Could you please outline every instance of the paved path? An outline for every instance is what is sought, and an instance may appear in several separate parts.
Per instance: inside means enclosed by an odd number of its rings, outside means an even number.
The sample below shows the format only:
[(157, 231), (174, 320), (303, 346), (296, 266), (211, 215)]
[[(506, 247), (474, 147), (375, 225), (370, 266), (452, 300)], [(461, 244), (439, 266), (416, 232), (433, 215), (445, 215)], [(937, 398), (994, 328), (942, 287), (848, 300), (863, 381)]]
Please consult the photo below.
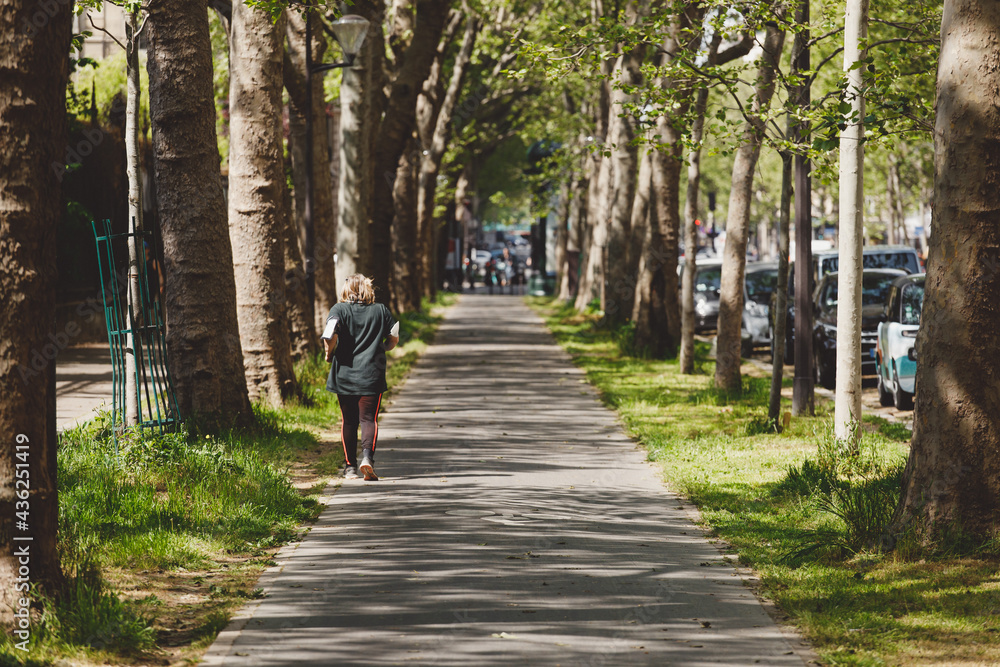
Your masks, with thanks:
[(98, 409), (104, 407), (110, 409), (112, 401), (112, 369), (110, 352), (107, 344), (86, 344), (61, 350), (56, 360), (56, 396), (57, 430), (62, 431), (78, 423), (94, 417)]
[(206, 654), (206, 665), (462, 665), (803, 665), (800, 641), (777, 628), (742, 578), (695, 526), (677, 498), (663, 489), (656, 469), (627, 437), (538, 319), (516, 296), (464, 296), (448, 315), (437, 338), (381, 420), (376, 465), (381, 482), (346, 482), (326, 499), (328, 506), (303, 543), (287, 547), (261, 582), (267, 598), (249, 604)]

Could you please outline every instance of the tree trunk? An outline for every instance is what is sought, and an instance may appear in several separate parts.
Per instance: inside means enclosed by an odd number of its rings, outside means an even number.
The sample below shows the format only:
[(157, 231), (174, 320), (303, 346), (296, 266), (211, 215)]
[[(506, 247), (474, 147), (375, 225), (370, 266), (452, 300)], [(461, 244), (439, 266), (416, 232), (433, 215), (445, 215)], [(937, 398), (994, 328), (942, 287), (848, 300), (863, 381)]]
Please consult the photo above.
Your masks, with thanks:
[(412, 136), (401, 158), (395, 176), (393, 187), (393, 198), (395, 205), (395, 216), (393, 222), (393, 254), (395, 267), (392, 292), (393, 296), (392, 308), (398, 313), (415, 311), (419, 309), (421, 296), (420, 257), (424, 251), (418, 243), (417, 229), (417, 184), (420, 156), (416, 138)]
[[(814, 392), (812, 366), (812, 334), (813, 316), (810, 289), (801, 289), (794, 294), (796, 318), (794, 324), (794, 371), (792, 409), (793, 415), (814, 414)], [(799, 285), (810, 285), (812, 254), (812, 196), (811, 163), (807, 155), (799, 151), (794, 159), (795, 232), (796, 246), (795, 282)], [(799, 0), (795, 12), (795, 22), (802, 27), (797, 31), (793, 41), (794, 57), (791, 64), (794, 74), (810, 70), (810, 0)], [(808, 80), (795, 88), (794, 104), (805, 113), (810, 107), (811, 89)], [(800, 145), (808, 143), (810, 131), (808, 121), (798, 121), (792, 139)]]
[[(128, 309), (129, 327), (125, 343), (125, 410), (124, 423), (127, 428), (138, 424), (140, 419), (138, 370), (135, 349), (142, 349), (141, 343), (137, 344), (135, 332), (142, 321), (142, 303), (140, 262), (146, 262), (140, 240), (143, 229), (143, 215), (139, 150), (139, 102), (140, 98), (139, 41), (140, 14), (129, 12), (125, 16), (126, 75), (127, 87), (125, 125), (126, 168), (128, 183), (128, 229), (131, 235), (128, 244), (129, 267), (128, 280)], [(151, 300), (157, 296), (150, 294)]]
[(908, 243), (905, 223), (905, 208), (900, 177), (899, 160), (891, 157), (889, 170), (890, 212), (890, 223), (892, 230), (888, 243)]
[[(305, 242), (304, 233), (305, 199), (305, 118), (302, 112), (296, 104), (295, 97), (290, 94), (288, 107), (289, 119), (288, 140), (287, 140), (291, 187), (290, 191), (291, 199), (292, 230), (298, 249), (299, 256), (302, 257)], [(286, 91), (289, 73), (288, 54), (286, 50), (286, 62), (285, 71)], [(309, 303), (309, 321), (313, 324), (313, 304)]]
[[(596, 187), (588, 201), (588, 220), (591, 221), (589, 249), (587, 255), (587, 262), (584, 272), (583, 288), (577, 296), (576, 310), (584, 311), (595, 296), (599, 296), (600, 308), (603, 312), (606, 307), (606, 266), (609, 229), (608, 211), (610, 198), (612, 193), (615, 142), (618, 136), (618, 127), (621, 121), (617, 111), (610, 99), (607, 111), (607, 137), (600, 149), (599, 163), (594, 180)], [(620, 69), (621, 57), (613, 69), (616, 76)]]
[[(685, 257), (681, 289), (681, 334), (679, 358), (680, 371), (684, 374), (694, 374), (694, 342), (695, 324), (694, 283), (697, 267), (698, 237), (695, 221), (698, 215), (698, 202), (701, 171), (700, 167), (701, 144), (709, 90), (703, 87), (698, 92), (696, 97), (691, 142), (694, 147), (689, 154), (684, 229)], [(713, 51), (717, 50), (719, 39), (713, 39)]]
[[(646, 351), (657, 357), (676, 355), (680, 337), (680, 307), (677, 270), (680, 225), (679, 198), (681, 163), (681, 132), (674, 122), (686, 114), (690, 100), (690, 90), (677, 97), (682, 101), (673, 111), (673, 115), (665, 114), (657, 119), (655, 133), (662, 147), (652, 156), (652, 185), (648, 237), (638, 275), (632, 315), (635, 326), (634, 344), (637, 349)], [(692, 40), (688, 31), (691, 26), (700, 26), (705, 11), (695, 3), (689, 3), (677, 14), (668, 28), (658, 65), (668, 66), (683, 49), (693, 48), (701, 40), (698, 35)], [(672, 76), (658, 78), (657, 85), (665, 90), (673, 89), (679, 84)], [(751, 41), (747, 39), (732, 47), (742, 52)]]
[(623, 262), (625, 266), (624, 273), (630, 283), (626, 313), (626, 317), (631, 317), (634, 304), (636, 286), (638, 282), (645, 245), (648, 239), (648, 231), (653, 189), (653, 150), (645, 150), (640, 163), (636, 183), (635, 193), (632, 202), (631, 218), (629, 225), (629, 245)]
[[(323, 330), (329, 309), (337, 302), (338, 285), (335, 262), (337, 247), (337, 211), (335, 205), (335, 185), (331, 179), (329, 142), (323, 76), (312, 76), (312, 88), (313, 139), (312, 204), (311, 213), (314, 235), (312, 263), (307, 260), (302, 219), (303, 212), (296, 216), (299, 223), (300, 250), (303, 256), (304, 269), (313, 276), (315, 288), (315, 303), (310, 306), (314, 329)], [(290, 147), (297, 209), (304, 208), (306, 151), (305, 146), (304, 113), (309, 98), (305, 74), (305, 21), (303, 16), (294, 10), (286, 13), (287, 57), (284, 62), (284, 84), (290, 99)], [(321, 62), (327, 49), (327, 42), (320, 29), (312, 30), (312, 54), (315, 62)]]
[(575, 176), (570, 191), (570, 208), (568, 213), (567, 230), (567, 238), (558, 297), (562, 301), (568, 301), (576, 297), (578, 281), (579, 262), (587, 224), (586, 217), (586, 193), (589, 185), (586, 172), (590, 159), (588, 156), (581, 169), (581, 173)]
[(155, 174), (164, 249), (168, 357), (181, 413), (185, 416), (201, 415), (210, 424), (250, 424), (253, 420), (244, 375), (236, 308), (236, 291), (225, 204), (219, 168), (220, 161), (216, 141), (212, 59), (205, 0), (165, 0), (152, 5), (148, 21), (150, 106)]
[[(762, 115), (770, 104), (775, 87), (775, 77), (784, 41), (784, 32), (777, 22), (768, 26), (765, 37), (754, 98), (744, 125), (741, 144), (736, 154), (732, 175), (720, 291), (715, 382), (718, 388), (734, 392), (741, 391), (741, 340), (745, 262), (748, 237), (753, 178), (765, 130)], [(782, 5), (776, 8), (776, 17), (782, 18), (786, 8)]]
[(567, 260), (569, 226), (573, 202), (572, 201), (575, 178), (570, 177), (563, 180), (559, 187), (559, 196), (556, 213), (555, 244), (554, 268), (556, 272), (556, 279), (558, 287), (556, 293), (561, 294), (567, 278), (566, 272)]
[(437, 231), (440, 223), (434, 218), (435, 198), (438, 174), (450, 134), (452, 115), (457, 101), (465, 71), (472, 54), (479, 28), (479, 22), (471, 16), (466, 19), (466, 29), (462, 44), (452, 66), (452, 75), (447, 88), (437, 104), (428, 97), (438, 85), (444, 52), (447, 45), (443, 43), (437, 49), (438, 56), (433, 64), (421, 96), (423, 112), (419, 114), (418, 133), (422, 146), (418, 183), (417, 210), (418, 227), (422, 252), (422, 277), (424, 296), (433, 297), (438, 286), (436, 277), (438, 268), (437, 253), (433, 250), (438, 247)]
[(593, 147), (597, 150), (591, 156), (586, 215), (587, 225), (582, 246), (580, 282), (575, 301), (575, 310), (583, 312), (595, 297), (595, 290), (604, 279), (601, 270), (604, 244), (606, 240), (606, 220), (603, 213), (609, 178), (609, 158), (603, 153), (608, 149), (607, 144), (617, 118), (611, 113), (610, 92), (607, 80), (616, 67), (616, 61), (609, 59), (602, 63), (602, 76), (597, 86), (597, 103), (594, 110), (596, 121)]
[(680, 153), (680, 135), (666, 115), (657, 120), (657, 132), (671, 152), (661, 149), (653, 153), (652, 161), (652, 191), (650, 203), (649, 231), (635, 294), (632, 317), (635, 324), (634, 343), (637, 350), (644, 351), (659, 359), (676, 354), (680, 333), (680, 322), (677, 267), (679, 248), (679, 189), (681, 168)]
[[(291, 189), (283, 182), (282, 194), (285, 210), (282, 248), (284, 252), (284, 296), (289, 324), (290, 351), (294, 363), (318, 351), (319, 347), (319, 339), (314, 321), (312, 304), (309, 300), (305, 273), (300, 252), (298, 232), (300, 228), (296, 223)], [(290, 168), (289, 161), (286, 161), (286, 169)], [(291, 138), (288, 143), (291, 149)]]
[(1000, 521), (1000, 375), (996, 371), (1000, 359), (1000, 309), (996, 308), (1000, 285), (1000, 213), (996, 193), (1000, 187), (1000, 70), (983, 56), (1000, 38), (1000, 5), (962, 0), (946, 0), (941, 31), (942, 41), (937, 84), (934, 213), (921, 324), (916, 343), (918, 355), (914, 428), (909, 458), (904, 475), (903, 495), (890, 530), (897, 535), (911, 528), (924, 545), (943, 544), (973, 547), (997, 536)]
[[(365, 164), (367, 156), (365, 150), (362, 107), (364, 94), (364, 73), (359, 67), (344, 68), (340, 96), (341, 145), (338, 193), (338, 212), (336, 281), (340, 286), (353, 274), (365, 272), (368, 246), (366, 204), (364, 197)], [(379, 297), (384, 298), (384, 292), (380, 291)]]
[[(53, 5), (53, 13), (40, 27), (31, 22), (40, 14), (38, 4), (21, 0), (0, 0), (4, 20), (0, 27), (0, 125), (0, 227), (0, 291), (4, 295), (0, 309), (0, 503), (0, 628), (14, 628), (14, 612), (24, 608), (17, 601), (34, 596), (28, 591), (17, 591), (19, 569), (29, 558), (30, 583), (55, 596), (64, 584), (57, 544), (58, 518), (55, 412), (55, 360), (59, 350), (69, 343), (69, 335), (55, 330), (56, 266), (56, 231), (62, 212), (60, 190), (66, 162), (67, 138), (65, 99), (73, 8), (71, 3)], [(14, 634), (15, 643), (28, 638)]]
[(231, 29), (230, 76), (229, 232), (233, 249), (239, 326), (249, 399), (279, 406), (297, 391), (292, 364), (287, 310), (284, 297), (284, 232), (288, 224), (283, 198), (285, 183), (282, 135), (282, 65), (284, 18), (274, 21), (263, 11), (236, 1), (233, 6)]
[(452, 11), (448, 23), (439, 40), (435, 55), (427, 76), (421, 85), (421, 91), (417, 98), (415, 113), (415, 126), (417, 141), (417, 193), (414, 202), (417, 245), (417, 285), (420, 295), (432, 298), (436, 291), (436, 285), (434, 280), (436, 247), (434, 242), (433, 213), (434, 207), (433, 192), (429, 204), (425, 199), (430, 188), (436, 187), (436, 183), (428, 183), (425, 179), (437, 177), (423, 173), (426, 157), (433, 142), (436, 122), (445, 92), (442, 74), (448, 50), (462, 21), (463, 13), (459, 11)]
[(416, 22), (413, 37), (404, 54), (403, 59), (395, 78), (390, 85), (381, 124), (375, 137), (374, 172), (372, 199), (371, 245), (373, 258), (372, 275), (377, 294), (388, 296), (392, 263), (391, 226), (394, 215), (391, 178), (398, 166), (400, 157), (414, 128), (416, 100), (421, 90), (421, 84), (428, 76), (449, 9), (449, 3), (442, 0), (416, 0)]
[[(771, 420), (778, 420), (780, 415), (780, 403), (783, 378), (785, 337), (787, 320), (784, 315), (787, 311), (789, 256), (790, 246), (790, 212), (793, 189), (792, 184), (792, 154), (785, 152), (781, 154), (782, 160), (782, 177), (777, 236), (778, 240), (778, 271), (772, 317), (773, 324), (772, 333), (772, 371), (768, 415)], [(793, 124), (790, 119), (789, 126)]]
[(863, 144), (865, 105), (862, 89), (862, 72), (857, 63), (866, 57), (862, 45), (867, 36), (868, 0), (848, 0), (845, 21), (844, 69), (847, 77), (846, 97), (851, 106), (851, 113), (856, 120), (846, 119), (840, 142), (840, 230), (837, 319), (836, 372), (834, 431), (836, 439), (849, 443), (852, 450), (857, 447), (861, 422), (861, 390), (862, 262), (862, 249), (864, 237), (863, 210), (864, 149)]
[[(604, 305), (605, 316), (611, 324), (620, 324), (625, 322), (631, 314), (635, 293), (636, 275), (629, 273), (629, 258), (631, 225), (637, 181), (638, 149), (633, 143), (636, 132), (636, 119), (624, 106), (635, 99), (628, 91), (617, 87), (613, 93), (612, 112), (621, 115), (616, 124), (617, 130), (614, 139), (612, 177), (606, 212), (608, 232), (606, 248), (608, 267), (607, 284), (608, 296)], [(645, 51), (644, 47), (638, 47), (623, 56), (620, 72), (620, 86), (636, 86), (641, 79), (640, 69)]]

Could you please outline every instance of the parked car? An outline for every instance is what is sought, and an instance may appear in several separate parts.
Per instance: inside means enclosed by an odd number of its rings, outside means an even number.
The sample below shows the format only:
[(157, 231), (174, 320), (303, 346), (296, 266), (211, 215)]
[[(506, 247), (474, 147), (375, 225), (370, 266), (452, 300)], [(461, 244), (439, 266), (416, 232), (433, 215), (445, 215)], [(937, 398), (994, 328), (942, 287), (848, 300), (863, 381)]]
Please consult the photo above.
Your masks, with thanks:
[[(719, 311), (722, 265), (721, 260), (707, 260), (698, 262), (694, 281), (695, 331), (700, 332), (716, 329)], [(682, 272), (683, 266), (679, 264), (678, 271)]]
[[(904, 245), (873, 245), (863, 247), (862, 257), (863, 269), (897, 269), (909, 274), (919, 273), (922, 269), (919, 257), (915, 249)], [(828, 273), (839, 271), (839, 253), (835, 250), (817, 252), (813, 254), (813, 279), (816, 283)]]
[[(770, 331), (768, 323), (769, 302), (777, 280), (777, 262), (751, 262), (746, 265), (744, 288), (744, 308), (742, 320), (741, 351), (744, 356), (750, 356), (756, 346), (766, 346), (770, 344)], [(696, 273), (694, 289), (695, 305), (695, 331), (699, 333), (717, 328), (720, 298), (722, 263), (719, 259), (699, 259)], [(683, 277), (683, 257), (678, 266), (678, 276)], [(682, 287), (679, 279), (678, 288)]]
[[(832, 390), (835, 384), (837, 333), (838, 273), (827, 273), (818, 284), (813, 296), (814, 314), (813, 343), (815, 383)], [(871, 269), (863, 271), (862, 277), (861, 370), (863, 375), (875, 375), (875, 349), (878, 325), (881, 320), (890, 286), (898, 277), (906, 275), (903, 271), (894, 269)]]
[(915, 385), (916, 362), (912, 352), (919, 326), (924, 294), (925, 273), (898, 278), (891, 283), (885, 304), (882, 319), (878, 326), (875, 353), (875, 361), (878, 378), (878, 394), (881, 405), (886, 406), (893, 404), (898, 410), (912, 410)]
[[(911, 274), (919, 273), (922, 269), (920, 258), (912, 247), (902, 245), (875, 245), (864, 247), (862, 255), (863, 269), (895, 269)], [(813, 293), (818, 282), (831, 272), (837, 272), (839, 268), (839, 254), (837, 250), (821, 250), (813, 253), (810, 293)], [(794, 346), (794, 264), (790, 264), (787, 310), (786, 317), (784, 364), (793, 364)], [(772, 353), (773, 355), (775, 346), (772, 342)]]
[(771, 342), (771, 330), (769, 314), (771, 300), (777, 285), (778, 269), (778, 262), (755, 262), (746, 264), (744, 288), (743, 335), (744, 356), (749, 356), (756, 346), (769, 346)]

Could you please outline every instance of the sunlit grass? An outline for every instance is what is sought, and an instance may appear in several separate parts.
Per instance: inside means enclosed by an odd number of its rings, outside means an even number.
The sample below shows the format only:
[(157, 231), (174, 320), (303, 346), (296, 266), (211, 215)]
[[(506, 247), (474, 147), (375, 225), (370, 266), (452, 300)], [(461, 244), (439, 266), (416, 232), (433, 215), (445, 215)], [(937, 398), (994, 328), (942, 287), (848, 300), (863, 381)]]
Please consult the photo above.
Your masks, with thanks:
[[(910, 430), (882, 419), (865, 417), (859, 456), (850, 458), (840, 453), (831, 433), (832, 404), (818, 400), (815, 417), (795, 417), (780, 435), (761, 426), (765, 423), (769, 380), (748, 377), (739, 396), (720, 392), (711, 385), (714, 367), (707, 345), (698, 343), (695, 375), (681, 375), (676, 360), (648, 360), (624, 356), (620, 335), (598, 326), (594, 314), (582, 315), (547, 298), (529, 301), (542, 314), (561, 345), (570, 352), (608, 406), (616, 410), (631, 436), (643, 443), (650, 459), (660, 464), (664, 482), (698, 506), (705, 524), (732, 546), (741, 562), (758, 570), (766, 595), (774, 600), (814, 645), (827, 665), (1000, 664), (1000, 573), (995, 555), (909, 562), (903, 556), (857, 545), (850, 540), (879, 507), (844, 508), (836, 491), (846, 489), (869, 501), (886, 489), (898, 493), (898, 476), (909, 449)], [(831, 513), (825, 505), (852, 518), (852, 526)]]

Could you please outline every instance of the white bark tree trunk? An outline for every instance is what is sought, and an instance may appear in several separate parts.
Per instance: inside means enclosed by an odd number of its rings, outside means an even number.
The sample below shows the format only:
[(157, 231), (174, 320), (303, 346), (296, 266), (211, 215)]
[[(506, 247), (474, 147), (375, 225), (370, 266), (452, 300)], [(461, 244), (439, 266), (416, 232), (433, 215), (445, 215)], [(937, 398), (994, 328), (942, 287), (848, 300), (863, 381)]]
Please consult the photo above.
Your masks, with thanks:
[(127, 81), (125, 142), (126, 146), (126, 169), (128, 181), (128, 228), (131, 235), (128, 243), (129, 261), (129, 273), (128, 288), (129, 332), (126, 336), (125, 351), (125, 427), (132, 427), (139, 423), (139, 386), (137, 377), (138, 363), (134, 352), (137, 347), (135, 329), (142, 324), (141, 302), (140, 263), (145, 261), (139, 235), (143, 229), (142, 191), (139, 150), (139, 108), (140, 90), (139, 67), (139, 38), (137, 34), (140, 21), (140, 13), (129, 13), (126, 18), (126, 77)]
[[(341, 286), (348, 277), (363, 270), (363, 257), (367, 244), (365, 210), (362, 199), (363, 163), (365, 148), (362, 138), (361, 106), (363, 102), (363, 73), (356, 67), (343, 68), (343, 77), (340, 93), (341, 118), (340, 172), (339, 170), (336, 284)], [(386, 262), (390, 258), (381, 258)]]
[(838, 286), (836, 370), (834, 430), (836, 438), (855, 446), (860, 432), (861, 408), (861, 349), (862, 297), (863, 193), (864, 152), (863, 143), (865, 106), (862, 88), (862, 69), (856, 64), (865, 57), (861, 44), (867, 35), (868, 0), (848, 0), (845, 21), (844, 69), (847, 77), (847, 100), (852, 108), (840, 141), (840, 232)]

